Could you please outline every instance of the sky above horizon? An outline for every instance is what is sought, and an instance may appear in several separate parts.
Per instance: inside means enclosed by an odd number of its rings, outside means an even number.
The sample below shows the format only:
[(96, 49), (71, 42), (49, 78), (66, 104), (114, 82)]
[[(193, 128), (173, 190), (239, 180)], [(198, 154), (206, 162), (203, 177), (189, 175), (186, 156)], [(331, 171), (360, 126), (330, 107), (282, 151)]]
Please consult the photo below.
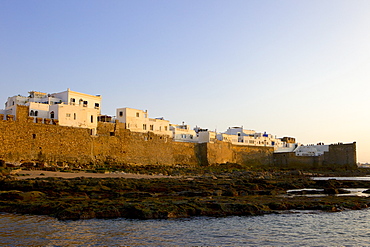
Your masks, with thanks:
[(74, 91), (103, 96), (102, 114), (115, 115), (115, 108), (128, 107), (149, 111), (149, 117), (163, 117), (176, 124), (184, 122), (192, 127), (198, 126), (221, 132), (232, 126), (241, 126), (261, 132), (265, 131), (279, 137), (290, 136), (303, 144), (357, 142), (357, 157), (359, 162), (370, 162), (370, 111), (370, 1), (364, 0), (253, 0), (185, 0), (181, 1), (165, 0), (139, 0), (135, 1), (117, 0), (82, 0), (78, 1), (64, 0), (46, 1), (36, 0), (1, 0), (0, 5), (0, 99), (4, 104), (8, 97), (20, 94), (26, 96), (30, 90), (51, 93), (64, 91), (68, 88)]

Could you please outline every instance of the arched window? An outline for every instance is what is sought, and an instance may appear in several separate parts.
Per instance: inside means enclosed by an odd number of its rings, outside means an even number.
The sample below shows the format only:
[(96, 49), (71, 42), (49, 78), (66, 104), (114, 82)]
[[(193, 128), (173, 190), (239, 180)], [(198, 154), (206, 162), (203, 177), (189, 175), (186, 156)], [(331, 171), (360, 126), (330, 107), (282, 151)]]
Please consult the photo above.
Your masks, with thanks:
[(51, 111), (50, 114), (50, 118), (53, 119), (54, 119), (54, 111)]
[(35, 112), (34, 116), (38, 116), (38, 111), (35, 111)]
[(34, 111), (32, 109), (30, 112), (30, 116), (35, 116)]

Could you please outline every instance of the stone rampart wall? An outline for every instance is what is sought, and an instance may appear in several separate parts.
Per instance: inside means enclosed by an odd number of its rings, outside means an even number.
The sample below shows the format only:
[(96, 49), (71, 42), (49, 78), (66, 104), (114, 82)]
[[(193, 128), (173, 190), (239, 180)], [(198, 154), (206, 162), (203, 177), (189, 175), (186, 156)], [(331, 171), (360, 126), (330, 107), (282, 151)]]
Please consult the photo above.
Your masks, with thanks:
[(343, 166), (344, 165), (356, 165), (357, 163), (356, 150), (356, 142), (352, 143), (346, 144), (335, 144), (329, 145), (329, 152), (325, 153), (324, 160), (324, 164), (334, 164)]
[(309, 168), (332, 168), (345, 167), (343, 168), (357, 167), (356, 150), (356, 142), (352, 143), (346, 144), (335, 144), (329, 145), (329, 151), (320, 156), (296, 156), (294, 152), (286, 153), (274, 153), (274, 163), (277, 167), (284, 168), (298, 168), (302, 169)]
[(32, 118), (28, 116), (28, 106), (17, 106), (17, 119), (0, 120), (0, 160), (13, 163), (32, 162), (74, 166), (98, 166), (110, 164), (118, 166), (127, 164), (134, 165), (187, 165), (191, 166), (204, 165), (211, 165), (225, 163), (235, 163), (254, 166), (272, 166), (296, 168), (312, 167), (335, 164), (340, 165), (351, 165), (356, 164), (356, 143), (348, 144), (330, 145), (329, 150), (325, 155), (318, 157), (296, 157), (294, 153), (273, 154), (273, 148), (269, 147), (244, 146), (234, 145), (226, 142), (204, 143), (200, 144), (196, 143), (175, 142), (167, 136), (157, 135), (150, 132), (146, 133), (131, 132), (121, 123), (112, 123), (98, 122), (97, 136), (92, 136), (89, 129), (60, 126), (42, 121), (37, 122)]
[(205, 144), (205, 145), (195, 143), (175, 142), (167, 136), (156, 135), (152, 133), (137, 133), (126, 129), (123, 123), (98, 123), (97, 136), (90, 135), (89, 129), (68, 127), (48, 124), (43, 121), (36, 123), (32, 118), (28, 117), (28, 107), (18, 107), (16, 121), (10, 120), (0, 120), (0, 160), (13, 163), (31, 162), (75, 166), (97, 166), (110, 164), (119, 166), (124, 164), (157, 165), (187, 165), (191, 166), (204, 165), (232, 162), (248, 162), (248, 154), (253, 160), (269, 154), (261, 148), (258, 149), (258, 155), (252, 155), (254, 147), (249, 148), (236, 146), (226, 143)]
[(271, 147), (263, 147), (249, 146), (233, 145), (230, 143), (219, 141), (214, 143), (210, 143), (202, 144), (206, 147), (203, 147), (203, 156), (206, 156), (205, 160), (210, 164), (232, 163), (236, 163), (246, 165), (272, 165), (272, 156), (274, 149)]

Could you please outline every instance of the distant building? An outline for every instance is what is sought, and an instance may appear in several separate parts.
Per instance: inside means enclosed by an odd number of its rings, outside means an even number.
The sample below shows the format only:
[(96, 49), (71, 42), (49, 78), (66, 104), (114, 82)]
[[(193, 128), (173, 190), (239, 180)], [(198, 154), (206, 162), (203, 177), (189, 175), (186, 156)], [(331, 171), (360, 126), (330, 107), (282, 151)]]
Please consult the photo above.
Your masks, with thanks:
[(229, 142), (235, 145), (261, 146), (274, 147), (275, 151), (279, 151), (283, 150), (288, 151), (292, 151), (296, 148), (295, 139), (290, 137), (278, 138), (270, 134), (265, 133), (257, 133), (256, 131), (243, 129), (243, 127), (229, 127), (225, 133), (221, 133), (217, 134), (217, 140), (222, 141)]
[(300, 146), (298, 146), (294, 151), (297, 157), (298, 156), (320, 156), (324, 154), (325, 152), (329, 152), (329, 145), (305, 145), (307, 146), (302, 145)]
[(196, 130), (191, 130), (189, 125), (185, 125), (184, 123), (180, 125), (176, 124), (170, 124), (170, 130), (172, 131), (173, 135), (173, 139), (174, 141), (185, 142), (198, 142), (198, 137), (196, 132), (194, 131)]
[(121, 123), (125, 123), (126, 128), (134, 132), (152, 132), (159, 135), (166, 135), (172, 138), (172, 132), (170, 129), (170, 122), (162, 118), (149, 118), (147, 109), (146, 111), (125, 107), (127, 108), (120, 108), (116, 109), (116, 119)]
[(78, 127), (91, 129), (91, 134), (96, 134), (98, 115), (100, 115), (101, 97), (100, 95), (96, 96), (72, 91), (68, 88), (67, 91), (50, 94), (34, 91), (29, 92), (29, 96), (22, 96), (20, 95), (9, 97), (5, 105), (5, 109), (1, 111), (5, 119), (7, 115), (13, 115), (15, 119), (17, 118), (16, 113), (17, 105), (24, 105), (29, 107), (29, 116), (34, 118), (33, 122), (40, 122), (47, 123), (49, 118), (51, 123), (58, 124), (62, 126)]

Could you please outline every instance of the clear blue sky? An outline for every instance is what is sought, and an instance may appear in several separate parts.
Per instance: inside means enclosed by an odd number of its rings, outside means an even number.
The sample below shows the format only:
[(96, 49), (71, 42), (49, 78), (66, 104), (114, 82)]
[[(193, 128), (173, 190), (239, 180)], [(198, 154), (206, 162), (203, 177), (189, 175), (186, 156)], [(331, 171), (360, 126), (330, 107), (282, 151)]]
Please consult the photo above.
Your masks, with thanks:
[(359, 162), (370, 162), (370, 0), (294, 0), (290, 1), (268, 0), (209, 0), (147, 0), (124, 1), (64, 0), (43, 1), (27, 0), (0, 0), (0, 99), (4, 104), (7, 97), (19, 94), (25, 95), (32, 90), (50, 93), (63, 91), (67, 89), (92, 94), (100, 94), (103, 98), (102, 114), (115, 115), (115, 108), (128, 107), (148, 110), (150, 117), (164, 117), (174, 123), (185, 123), (224, 132), (229, 126), (241, 126), (258, 131), (264, 131), (280, 136), (292, 136), (304, 144), (316, 143), (357, 142)]

